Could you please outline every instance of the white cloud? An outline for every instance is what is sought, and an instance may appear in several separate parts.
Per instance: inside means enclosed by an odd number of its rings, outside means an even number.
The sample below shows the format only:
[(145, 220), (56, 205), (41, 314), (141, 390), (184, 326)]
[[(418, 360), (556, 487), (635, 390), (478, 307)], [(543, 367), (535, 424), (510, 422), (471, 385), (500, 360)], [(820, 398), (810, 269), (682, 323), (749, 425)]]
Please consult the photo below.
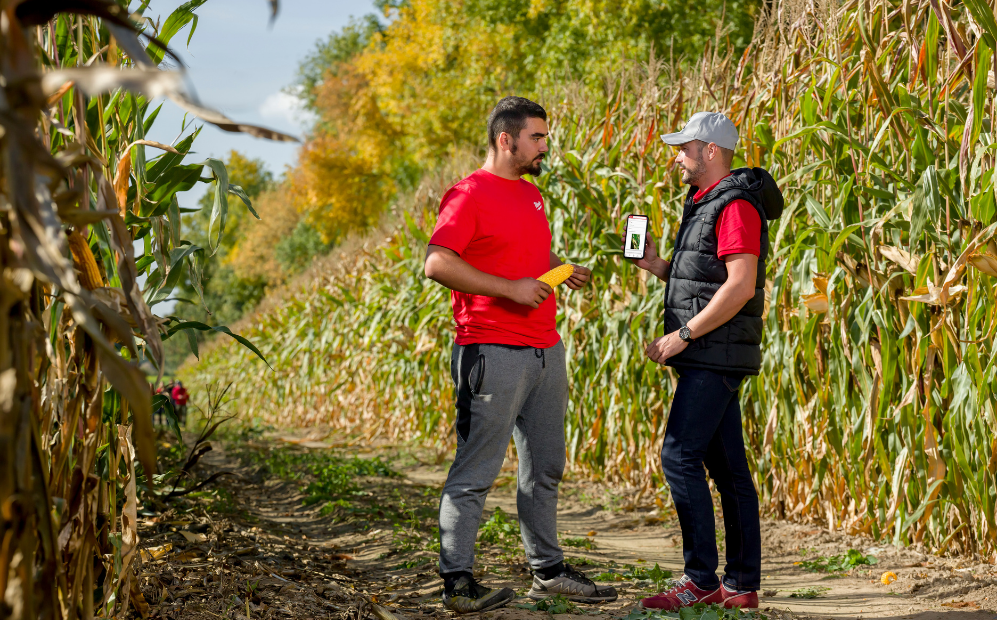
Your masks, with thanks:
[(285, 123), (300, 129), (306, 129), (314, 122), (315, 118), (313, 114), (303, 108), (301, 100), (293, 94), (282, 91), (278, 91), (267, 96), (260, 106), (259, 113), (264, 119)]

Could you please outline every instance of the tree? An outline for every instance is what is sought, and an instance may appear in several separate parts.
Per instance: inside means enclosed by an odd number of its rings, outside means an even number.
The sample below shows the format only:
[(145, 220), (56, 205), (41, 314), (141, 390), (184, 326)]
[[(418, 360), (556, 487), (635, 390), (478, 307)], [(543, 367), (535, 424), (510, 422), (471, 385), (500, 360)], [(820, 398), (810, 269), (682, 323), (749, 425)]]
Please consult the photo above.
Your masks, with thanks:
[(588, 92), (602, 92), (604, 75), (628, 59), (647, 58), (651, 52), (675, 58), (698, 58), (719, 32), (731, 42), (735, 54), (743, 50), (750, 38), (760, 0), (415, 0), (402, 3), (378, 3), (384, 17), (369, 14), (322, 41), (300, 66), (297, 92), (319, 118), (290, 178), (295, 206), (330, 244), (349, 232), (373, 225), (398, 191), (412, 188), (423, 173), (470, 146), (484, 152), (485, 117), (499, 98), (513, 93), (541, 100), (556, 85), (572, 81)]

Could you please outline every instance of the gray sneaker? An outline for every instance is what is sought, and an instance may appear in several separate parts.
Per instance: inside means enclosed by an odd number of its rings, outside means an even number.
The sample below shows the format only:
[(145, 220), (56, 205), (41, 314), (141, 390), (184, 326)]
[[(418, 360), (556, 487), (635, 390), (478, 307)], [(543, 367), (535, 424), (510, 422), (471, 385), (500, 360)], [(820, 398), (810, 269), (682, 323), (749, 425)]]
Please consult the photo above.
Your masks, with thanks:
[(443, 593), (443, 603), (446, 608), (459, 614), (473, 613), (486, 611), (503, 606), (515, 598), (515, 593), (511, 588), (491, 589), (481, 585), (474, 579), (470, 577), (462, 576), (456, 583), (452, 593)]
[(539, 575), (534, 575), (533, 585), (528, 595), (532, 600), (542, 600), (551, 596), (560, 595), (571, 601), (585, 603), (598, 603), (615, 601), (618, 597), (617, 591), (611, 586), (599, 586), (566, 563), (564, 569), (559, 575), (547, 580), (542, 579)]

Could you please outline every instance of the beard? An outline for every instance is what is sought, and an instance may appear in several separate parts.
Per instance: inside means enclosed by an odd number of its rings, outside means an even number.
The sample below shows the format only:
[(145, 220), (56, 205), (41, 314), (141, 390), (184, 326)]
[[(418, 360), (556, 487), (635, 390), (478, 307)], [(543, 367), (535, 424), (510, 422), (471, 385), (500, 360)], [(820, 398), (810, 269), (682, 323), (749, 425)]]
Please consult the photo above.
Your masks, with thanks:
[[(520, 175), (528, 174), (532, 176), (538, 176), (543, 172), (541, 163), (545, 156), (542, 152), (531, 160), (524, 159), (517, 157), (515, 161), (516, 167)], [(518, 148), (513, 143), (511, 151), (514, 155), (518, 155)]]
[(545, 156), (541, 154), (536, 158), (520, 168), (532, 176), (537, 176), (543, 173), (542, 165), (542, 161)]
[(680, 166), (682, 169), (682, 175), (681, 179), (682, 183), (692, 186), (699, 186), (698, 182), (705, 171), (705, 162), (702, 158), (698, 159), (694, 159), (686, 158)]

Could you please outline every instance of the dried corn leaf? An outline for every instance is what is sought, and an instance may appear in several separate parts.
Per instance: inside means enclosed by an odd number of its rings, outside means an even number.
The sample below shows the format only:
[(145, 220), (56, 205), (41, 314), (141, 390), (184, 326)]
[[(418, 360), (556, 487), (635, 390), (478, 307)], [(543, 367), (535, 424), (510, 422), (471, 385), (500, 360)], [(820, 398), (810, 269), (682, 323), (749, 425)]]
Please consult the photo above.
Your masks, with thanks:
[(121, 550), (122, 574), (127, 574), (137, 549), (139, 540), (137, 525), (137, 510), (136, 479), (134, 463), (134, 449), (131, 442), (131, 430), (130, 425), (118, 425), (118, 449), (128, 470), (128, 478), (124, 488), (125, 502), (121, 512)]
[(889, 246), (880, 246), (879, 251), (885, 258), (895, 263), (913, 275), (916, 276), (920, 258), (900, 248)]
[(295, 137), (263, 127), (233, 121), (220, 112), (205, 106), (188, 93), (181, 73), (148, 68), (119, 69), (110, 65), (55, 70), (45, 73), (40, 80), (44, 93), (54, 94), (68, 82), (72, 82), (89, 96), (96, 96), (122, 88), (132, 92), (142, 93), (149, 98), (166, 97), (185, 110), (225, 131), (246, 133), (253, 136), (277, 141), (300, 142)]
[(967, 290), (967, 287), (963, 285), (954, 286), (947, 288), (935, 287), (932, 283), (928, 282), (927, 286), (918, 287), (912, 291), (911, 295), (902, 297), (899, 299), (906, 301), (925, 303), (932, 305), (942, 306), (946, 305), (956, 297)]

